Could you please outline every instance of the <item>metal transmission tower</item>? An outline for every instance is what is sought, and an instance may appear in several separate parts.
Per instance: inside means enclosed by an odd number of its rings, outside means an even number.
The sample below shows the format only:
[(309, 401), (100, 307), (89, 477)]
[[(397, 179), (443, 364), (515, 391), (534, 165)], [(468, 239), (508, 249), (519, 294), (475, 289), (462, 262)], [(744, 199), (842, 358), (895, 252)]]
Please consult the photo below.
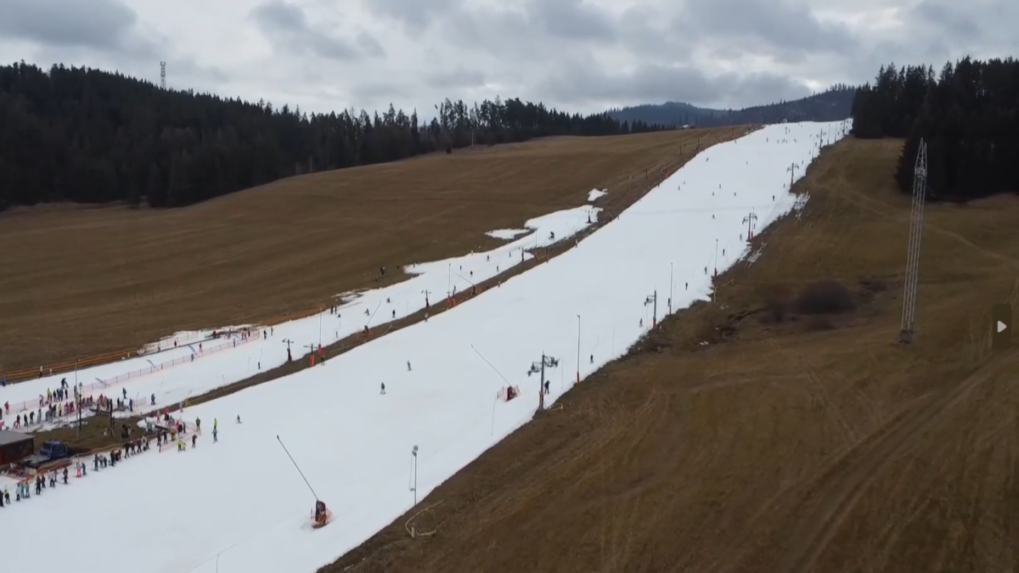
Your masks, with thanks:
[(903, 310), (900, 337), (900, 343), (909, 344), (913, 342), (916, 318), (916, 308), (918, 277), (927, 176), (927, 143), (921, 138), (914, 168), (913, 188), (907, 263), (904, 286)]
[(161, 90), (166, 90), (166, 62), (161, 60), (160, 65)]

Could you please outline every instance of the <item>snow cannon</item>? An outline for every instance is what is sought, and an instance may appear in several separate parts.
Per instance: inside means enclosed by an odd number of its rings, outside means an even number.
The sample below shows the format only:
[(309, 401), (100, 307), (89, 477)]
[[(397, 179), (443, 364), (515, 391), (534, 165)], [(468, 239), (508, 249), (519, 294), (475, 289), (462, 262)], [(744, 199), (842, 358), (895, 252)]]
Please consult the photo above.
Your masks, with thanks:
[(332, 514), (323, 501), (317, 499), (315, 506), (313, 518), (314, 522), (312, 526), (316, 529), (320, 528), (326, 525), (331, 519)]

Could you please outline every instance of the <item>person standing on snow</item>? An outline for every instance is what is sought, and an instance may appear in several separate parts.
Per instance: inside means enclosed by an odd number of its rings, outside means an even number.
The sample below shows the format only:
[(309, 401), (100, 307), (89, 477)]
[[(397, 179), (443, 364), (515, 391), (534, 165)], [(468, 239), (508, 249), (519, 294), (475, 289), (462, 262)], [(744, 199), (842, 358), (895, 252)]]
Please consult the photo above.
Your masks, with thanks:
[(195, 448), (196, 446), (197, 434), (192, 434), (192, 448)]
[(381, 383), (381, 389), (380, 393), (381, 395), (385, 395), (386, 393), (385, 384), (383, 383), (385, 382)]

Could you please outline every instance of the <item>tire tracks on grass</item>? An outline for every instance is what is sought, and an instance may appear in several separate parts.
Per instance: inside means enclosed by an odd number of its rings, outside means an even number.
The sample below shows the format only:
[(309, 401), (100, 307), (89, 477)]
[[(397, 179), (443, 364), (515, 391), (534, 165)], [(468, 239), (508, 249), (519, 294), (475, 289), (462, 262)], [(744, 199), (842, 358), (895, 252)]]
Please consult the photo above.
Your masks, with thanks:
[(824, 502), (802, 520), (793, 539), (801, 541), (786, 552), (776, 571), (788, 573), (800, 573), (808, 571), (832, 539), (845, 519), (865, 492), (888, 464), (917, 443), (923, 435), (946, 424), (945, 413), (960, 403), (976, 388), (1014, 363), (1015, 353), (996, 359), (964, 380), (953, 389), (933, 398), (927, 404), (908, 413), (892, 422), (868, 444), (855, 449), (857, 460), (837, 471), (814, 497), (824, 498)]

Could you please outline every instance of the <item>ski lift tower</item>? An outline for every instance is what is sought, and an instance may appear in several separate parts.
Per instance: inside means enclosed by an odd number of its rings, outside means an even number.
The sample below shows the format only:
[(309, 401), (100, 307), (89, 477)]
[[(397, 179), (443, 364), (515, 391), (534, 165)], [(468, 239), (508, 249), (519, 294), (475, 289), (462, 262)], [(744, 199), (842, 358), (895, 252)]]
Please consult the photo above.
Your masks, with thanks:
[(556, 368), (560, 361), (556, 358), (542, 354), (541, 361), (532, 362), (531, 366), (527, 373), (528, 377), (536, 373), (540, 373), (539, 392), (539, 410), (544, 410), (544, 400), (545, 368)]

